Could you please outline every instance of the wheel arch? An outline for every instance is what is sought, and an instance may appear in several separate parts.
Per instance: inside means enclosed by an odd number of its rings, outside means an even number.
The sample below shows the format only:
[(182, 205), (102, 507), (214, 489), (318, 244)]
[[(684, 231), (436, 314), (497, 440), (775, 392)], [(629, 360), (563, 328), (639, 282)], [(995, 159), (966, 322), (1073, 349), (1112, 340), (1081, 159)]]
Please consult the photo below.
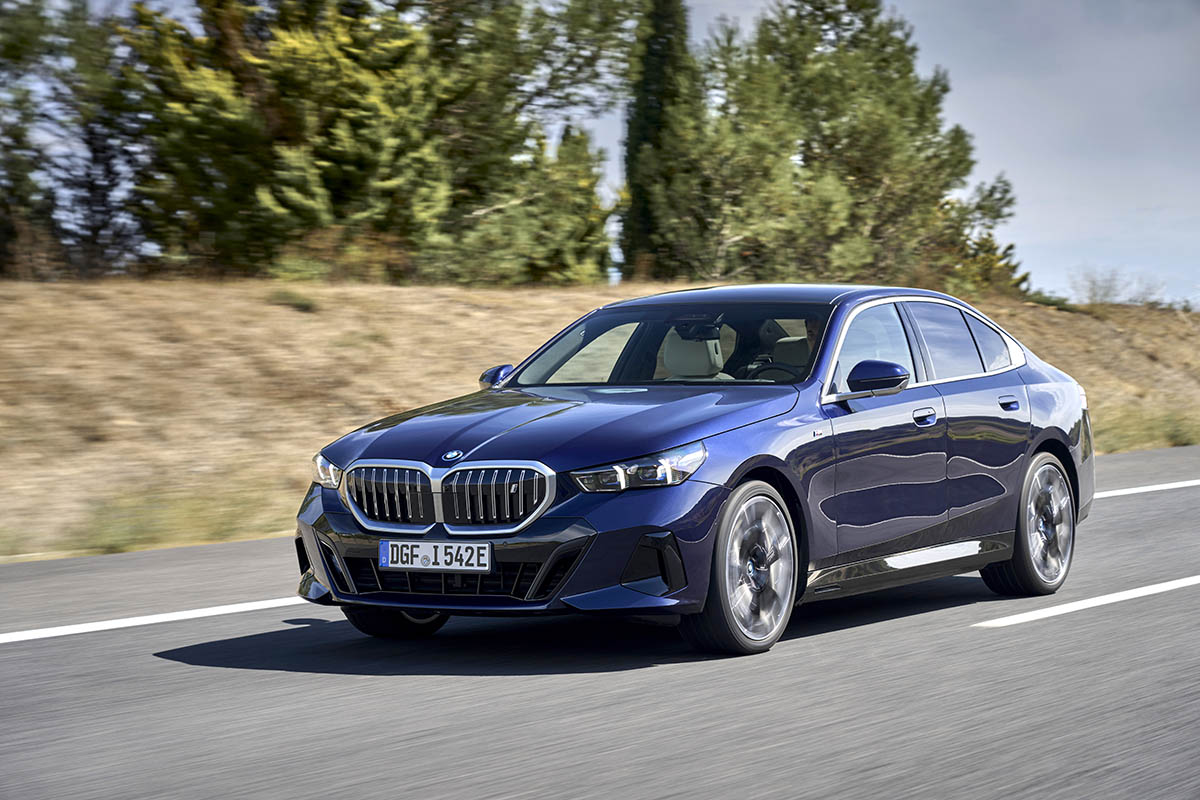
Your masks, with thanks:
[(1059, 431), (1060, 439), (1055, 436), (1053, 431), (1048, 431), (1046, 435), (1036, 444), (1030, 454), (1031, 459), (1041, 452), (1049, 453), (1059, 460), (1067, 474), (1068, 480), (1071, 490), (1075, 513), (1079, 514), (1080, 500), (1080, 484), (1078, 472), (1070, 448), (1066, 443), (1066, 435)]

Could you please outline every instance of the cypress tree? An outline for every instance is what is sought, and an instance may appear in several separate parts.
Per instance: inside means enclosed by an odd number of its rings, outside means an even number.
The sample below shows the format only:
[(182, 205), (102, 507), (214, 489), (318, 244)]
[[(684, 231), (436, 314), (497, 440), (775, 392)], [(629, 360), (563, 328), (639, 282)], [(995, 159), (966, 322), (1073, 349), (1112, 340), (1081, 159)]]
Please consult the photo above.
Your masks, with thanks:
[(688, 49), (687, 13), (682, 0), (651, 0), (638, 25), (637, 50), (632, 77), (632, 97), (628, 106), (625, 145), (625, 171), (628, 199), (622, 223), (623, 270), (626, 276), (674, 277), (678, 270), (669, 257), (659, 252), (659, 222), (656, 217), (654, 199), (659, 187), (668, 180), (671, 166), (664, 153), (666, 120), (671, 108), (686, 108), (690, 100), (688, 87), (695, 83), (688, 78), (693, 68)]
[(678, 275), (708, 280), (771, 279), (786, 273), (779, 267), (793, 260), (795, 231), (803, 228), (802, 201), (796, 190), (800, 172), (791, 157), (799, 132), (780, 89), (782, 75), (772, 60), (741, 44), (737, 27), (723, 22), (703, 51), (693, 96), (713, 98), (706, 106), (683, 101), (667, 107), (662, 130), (662, 171), (650, 194), (655, 224), (655, 263), (661, 275), (666, 264)]

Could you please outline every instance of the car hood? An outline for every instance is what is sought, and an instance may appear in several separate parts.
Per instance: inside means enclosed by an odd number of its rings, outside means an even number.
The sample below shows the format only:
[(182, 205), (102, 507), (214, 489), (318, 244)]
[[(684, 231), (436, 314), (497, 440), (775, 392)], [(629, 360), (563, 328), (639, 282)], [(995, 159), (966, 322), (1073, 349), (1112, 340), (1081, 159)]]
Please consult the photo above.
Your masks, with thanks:
[[(728, 387), (675, 385), (644, 387), (539, 387), (483, 391), (385, 418), (343, 437), (322, 451), (335, 463), (345, 466), (357, 459), (398, 459), (424, 462), (434, 466), (485, 460), (538, 460), (557, 471), (611, 462), (671, 448), (788, 412), (795, 404), (799, 393), (790, 385), (740, 385)], [(458, 449), (464, 455), (449, 462), (442, 455)]]

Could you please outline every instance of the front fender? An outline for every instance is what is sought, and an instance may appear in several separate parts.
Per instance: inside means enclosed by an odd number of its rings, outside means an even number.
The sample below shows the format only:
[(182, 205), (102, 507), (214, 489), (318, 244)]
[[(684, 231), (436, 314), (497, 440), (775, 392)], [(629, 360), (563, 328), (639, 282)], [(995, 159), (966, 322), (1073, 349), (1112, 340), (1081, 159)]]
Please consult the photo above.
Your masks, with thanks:
[(731, 431), (705, 439), (710, 456), (693, 477), (732, 488), (755, 474), (761, 477), (768, 470), (782, 478), (790, 488), (800, 534), (804, 537), (810, 566), (837, 556), (836, 521), (824, 515), (821, 510), (834, 493), (835, 455), (831, 422), (814, 403), (807, 402), (803, 395), (793, 412), (755, 425)]

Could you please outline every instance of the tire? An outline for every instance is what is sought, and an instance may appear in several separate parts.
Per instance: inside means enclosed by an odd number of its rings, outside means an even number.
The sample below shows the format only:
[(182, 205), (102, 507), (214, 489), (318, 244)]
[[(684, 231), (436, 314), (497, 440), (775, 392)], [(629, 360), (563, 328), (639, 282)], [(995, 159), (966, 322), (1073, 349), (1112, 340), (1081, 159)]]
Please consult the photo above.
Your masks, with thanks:
[(370, 607), (343, 606), (342, 611), (349, 622), (359, 631), (372, 637), (397, 640), (410, 640), (427, 638), (441, 628), (449, 618), (449, 615), (435, 612), (412, 612), (401, 609)]
[(702, 652), (746, 655), (764, 652), (770, 649), (785, 631), (795, 604), (799, 558), (797, 536), (785, 502), (779, 492), (765, 482), (751, 481), (736, 487), (726, 503), (717, 522), (708, 592), (702, 613), (683, 616), (680, 623), (681, 635), (694, 647)]
[(1009, 560), (986, 565), (980, 572), (984, 582), (992, 591), (1005, 596), (1032, 596), (1053, 594), (1064, 584), (1073, 559), (1076, 521), (1074, 503), (1069, 479), (1060, 461), (1049, 453), (1041, 452), (1031, 460), (1023, 485), (1012, 556)]

